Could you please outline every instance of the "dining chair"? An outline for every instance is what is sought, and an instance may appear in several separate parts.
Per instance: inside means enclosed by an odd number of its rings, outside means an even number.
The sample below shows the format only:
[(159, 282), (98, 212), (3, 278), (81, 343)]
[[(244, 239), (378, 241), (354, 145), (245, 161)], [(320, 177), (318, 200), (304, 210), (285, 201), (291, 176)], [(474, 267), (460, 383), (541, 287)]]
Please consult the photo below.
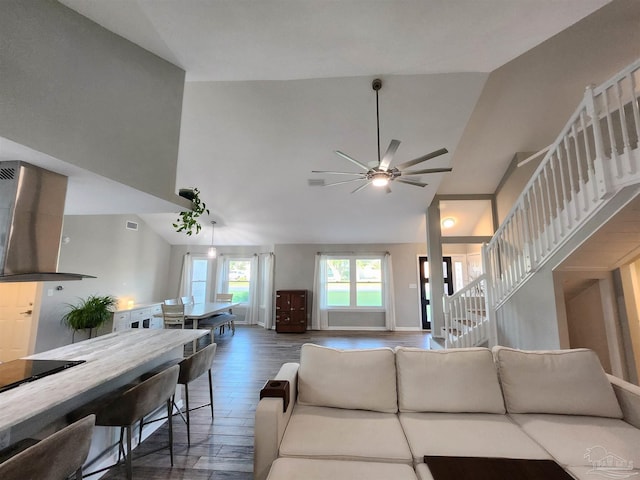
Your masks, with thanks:
[[(215, 342), (206, 347), (181, 361), (179, 365), (180, 369), (179, 375), (177, 383), (184, 386), (185, 394), (185, 408), (187, 431), (187, 435), (188, 445), (190, 445), (190, 412), (210, 405), (212, 421), (214, 417), (213, 395), (212, 372), (212, 365), (217, 346)], [(208, 372), (209, 392), (209, 403), (195, 407), (190, 407), (188, 384)]]
[(75, 480), (83, 479), (83, 465), (89, 452), (95, 419), (95, 415), (89, 415), (39, 441), (9, 458), (0, 464), (0, 479), (5, 480), (23, 480), (27, 479), (48, 480), (63, 480), (75, 473)]
[(133, 476), (132, 463), (132, 436), (133, 426), (149, 414), (164, 405), (167, 410), (169, 437), (169, 446), (171, 467), (174, 463), (173, 454), (173, 434), (172, 413), (174, 396), (180, 369), (178, 365), (173, 365), (137, 383), (126, 385), (116, 391), (108, 393), (101, 397), (80, 408), (79, 412), (88, 411), (95, 413), (97, 426), (120, 427), (120, 436), (118, 444), (118, 460), (116, 464), (90, 473), (92, 475), (119, 465), (123, 456), (126, 470), (126, 479), (131, 480)]
[(215, 297), (215, 301), (218, 302), (232, 302), (233, 298), (233, 293), (217, 293)]
[(184, 329), (185, 323), (185, 313), (183, 304), (173, 305), (161, 304), (163, 318), (164, 328), (173, 328), (178, 327)]
[(171, 298), (173, 299), (165, 299), (164, 302), (165, 305), (176, 305), (180, 304), (180, 303), (179, 299), (175, 298), (176, 299)]
[(184, 296), (180, 298), (181, 303), (184, 305), (192, 305), (196, 302), (195, 301), (193, 296)]

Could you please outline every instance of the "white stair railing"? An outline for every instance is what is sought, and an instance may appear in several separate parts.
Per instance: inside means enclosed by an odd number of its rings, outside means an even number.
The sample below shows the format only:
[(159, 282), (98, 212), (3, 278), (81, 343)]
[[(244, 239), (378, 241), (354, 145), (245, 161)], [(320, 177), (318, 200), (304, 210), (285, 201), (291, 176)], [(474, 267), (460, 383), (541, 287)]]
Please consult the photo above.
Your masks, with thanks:
[(445, 340), (445, 348), (452, 348), (469, 347), (488, 344), (491, 333), (490, 330), (487, 295), (487, 276), (483, 274), (453, 295), (445, 298), (444, 303), (444, 311), (445, 325), (443, 331), (443, 336)]
[(640, 183), (640, 155), (638, 151), (638, 139), (640, 135), (640, 58), (597, 88), (587, 88), (583, 100), (545, 156), (513, 207), (485, 249), (489, 285), (492, 301), (490, 308), (496, 308), (507, 299), (569, 239), (571, 235), (599, 210), (613, 194), (628, 185)]

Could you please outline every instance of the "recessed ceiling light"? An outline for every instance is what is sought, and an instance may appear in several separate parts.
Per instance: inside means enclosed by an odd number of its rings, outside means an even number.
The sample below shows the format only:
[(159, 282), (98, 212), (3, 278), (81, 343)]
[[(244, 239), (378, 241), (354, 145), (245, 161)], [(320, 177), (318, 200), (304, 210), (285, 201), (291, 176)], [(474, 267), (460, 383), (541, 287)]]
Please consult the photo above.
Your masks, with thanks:
[(456, 221), (455, 219), (451, 217), (447, 217), (442, 220), (441, 224), (443, 228), (449, 228), (453, 227), (456, 223)]

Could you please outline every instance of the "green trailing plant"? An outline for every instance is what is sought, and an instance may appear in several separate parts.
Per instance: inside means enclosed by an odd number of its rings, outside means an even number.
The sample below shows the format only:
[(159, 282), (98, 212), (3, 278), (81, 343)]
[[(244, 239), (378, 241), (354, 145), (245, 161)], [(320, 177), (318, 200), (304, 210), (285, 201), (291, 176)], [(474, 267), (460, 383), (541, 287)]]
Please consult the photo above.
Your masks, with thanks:
[(188, 192), (188, 195), (181, 193), (182, 196), (191, 200), (192, 204), (191, 210), (180, 212), (179, 217), (173, 226), (179, 234), (181, 231), (190, 237), (194, 232), (197, 234), (201, 231), (202, 226), (197, 220), (201, 215), (210, 213), (205, 204), (199, 197), (200, 191), (196, 188)]
[(117, 301), (115, 297), (108, 295), (104, 296), (92, 295), (85, 299), (81, 299), (77, 305), (67, 304), (69, 310), (62, 318), (62, 323), (73, 330), (72, 342), (74, 340), (75, 334), (78, 330), (89, 330), (89, 338), (91, 338), (94, 330), (96, 330), (106, 323), (112, 316), (113, 307), (116, 305)]

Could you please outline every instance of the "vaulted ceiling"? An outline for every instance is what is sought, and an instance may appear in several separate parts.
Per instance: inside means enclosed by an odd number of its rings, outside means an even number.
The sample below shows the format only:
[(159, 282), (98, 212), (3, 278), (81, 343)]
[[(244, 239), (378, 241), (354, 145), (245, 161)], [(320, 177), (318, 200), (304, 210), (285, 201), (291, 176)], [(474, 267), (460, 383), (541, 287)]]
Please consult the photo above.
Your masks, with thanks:
[[(425, 239), (424, 212), (436, 193), (493, 193), (515, 152), (536, 151), (551, 142), (581, 97), (584, 85), (601, 81), (636, 56), (637, 35), (640, 3), (633, 0), (427, 0), (356, 0), (312, 2), (293, 0), (216, 0), (192, 2), (181, 0), (60, 0), (65, 5), (183, 69), (187, 72), (176, 188), (197, 186), (211, 210), (211, 220), (216, 220), (216, 244), (421, 242)], [(403, 162), (445, 146), (450, 152), (420, 167), (453, 166), (454, 173), (423, 176), (428, 188), (394, 184), (390, 195), (371, 187), (351, 195), (357, 183), (328, 187), (309, 187), (309, 178), (324, 178), (327, 182), (343, 179), (311, 174), (311, 170), (357, 171), (357, 167), (332, 153), (338, 149), (365, 163), (377, 159), (375, 95), (370, 86), (373, 77), (384, 80), (380, 96), (380, 131), (382, 152), (392, 138), (402, 140), (394, 163)], [(174, 213), (143, 214), (143, 218), (172, 244), (187, 243), (187, 239), (172, 232), (170, 226)], [(210, 228), (188, 242), (204, 244), (210, 242)]]

